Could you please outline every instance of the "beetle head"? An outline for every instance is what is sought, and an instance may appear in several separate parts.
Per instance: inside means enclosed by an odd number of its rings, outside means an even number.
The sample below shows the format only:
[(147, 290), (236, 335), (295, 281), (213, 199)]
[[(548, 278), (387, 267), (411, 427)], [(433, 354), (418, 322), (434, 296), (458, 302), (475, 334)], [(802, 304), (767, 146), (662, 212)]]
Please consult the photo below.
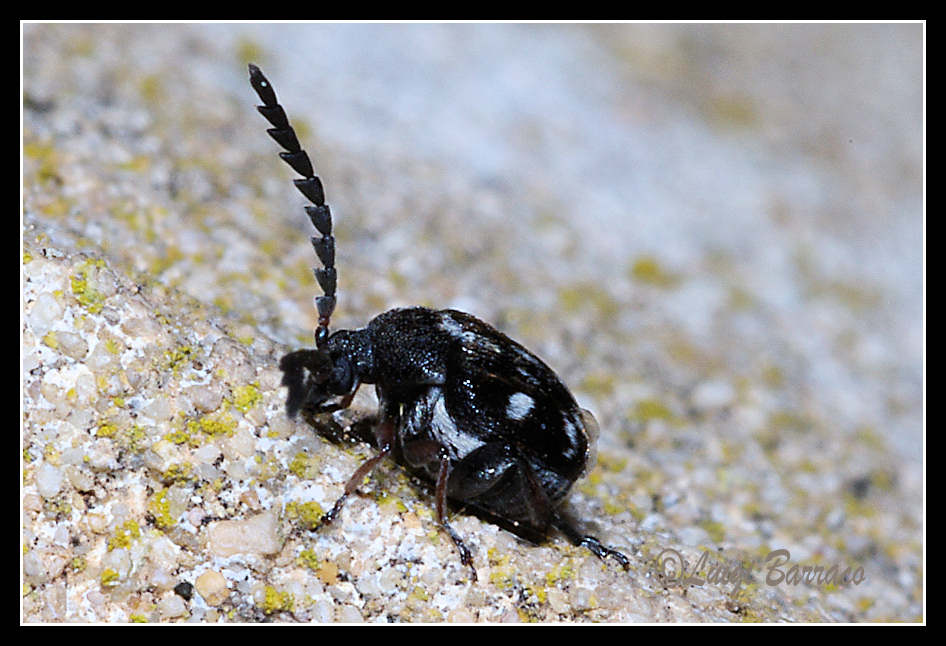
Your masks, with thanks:
[(285, 355), (280, 362), (280, 368), (283, 372), (282, 386), (288, 386), (287, 413), (293, 418), (301, 409), (314, 413), (323, 412), (326, 408), (326, 402), (336, 396), (348, 394), (352, 390), (353, 374), (350, 361), (344, 356), (333, 358), (328, 350), (321, 349), (315, 350), (300, 350)]
[(287, 411), (292, 418), (302, 409), (314, 413), (336, 410), (346, 406), (347, 402), (340, 406), (328, 400), (341, 396), (350, 396), (362, 381), (370, 381), (371, 369), (371, 353), (365, 330), (338, 330), (325, 340), (321, 346), (313, 350), (299, 350), (285, 355), (280, 362), (280, 368), (283, 372), (282, 385), (288, 386)]

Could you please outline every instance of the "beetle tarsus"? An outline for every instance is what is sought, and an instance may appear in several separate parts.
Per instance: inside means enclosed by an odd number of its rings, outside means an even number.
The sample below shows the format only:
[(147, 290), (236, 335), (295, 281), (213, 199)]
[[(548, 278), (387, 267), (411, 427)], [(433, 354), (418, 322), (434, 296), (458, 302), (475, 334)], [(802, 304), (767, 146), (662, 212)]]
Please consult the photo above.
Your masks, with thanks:
[(626, 555), (619, 551), (604, 545), (600, 540), (593, 536), (589, 535), (585, 535), (578, 531), (571, 523), (560, 514), (556, 514), (553, 519), (553, 523), (574, 545), (584, 547), (603, 560), (609, 557), (614, 558), (621, 565), (624, 570), (630, 570), (630, 561)]
[(438, 522), (448, 534), (459, 551), (462, 563), (470, 567), (473, 583), (478, 580), (471, 553), (455, 530), (449, 525), (446, 519), (447, 509), (447, 483), (449, 475), (450, 460), (445, 456), (441, 458), (436, 487), (436, 510)]

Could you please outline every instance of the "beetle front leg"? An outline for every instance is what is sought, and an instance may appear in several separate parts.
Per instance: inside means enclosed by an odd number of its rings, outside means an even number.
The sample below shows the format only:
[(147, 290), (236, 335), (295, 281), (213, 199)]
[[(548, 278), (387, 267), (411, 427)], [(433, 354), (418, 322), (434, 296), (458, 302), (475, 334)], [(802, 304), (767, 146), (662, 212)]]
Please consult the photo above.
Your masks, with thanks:
[(322, 414), (347, 409), (350, 405), (360, 385), (360, 380), (356, 378), (353, 382), (351, 390), (337, 401), (323, 402), (315, 407), (313, 414)]
[(362, 463), (346, 483), (343, 493), (336, 501), (330, 511), (323, 515), (316, 529), (332, 523), (340, 511), (343, 503), (347, 497), (356, 491), (366, 477), (371, 474), (376, 467), (392, 450), (395, 437), (395, 419), (388, 415), (383, 416), (375, 430), (375, 435), (378, 442), (379, 453)]

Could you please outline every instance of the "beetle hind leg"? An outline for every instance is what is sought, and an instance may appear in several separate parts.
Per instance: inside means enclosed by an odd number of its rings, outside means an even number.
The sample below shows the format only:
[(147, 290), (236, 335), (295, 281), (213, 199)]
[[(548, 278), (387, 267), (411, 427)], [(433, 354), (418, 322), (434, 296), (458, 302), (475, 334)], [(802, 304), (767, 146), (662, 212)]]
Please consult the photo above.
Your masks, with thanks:
[(488, 443), (471, 452), (453, 468), (448, 494), (453, 498), (466, 502), (494, 517), (498, 524), (531, 542), (540, 543), (546, 539), (550, 527), (558, 528), (574, 545), (585, 547), (600, 558), (613, 557), (626, 571), (630, 566), (630, 561), (623, 553), (604, 545), (595, 537), (583, 534), (557, 510), (547, 491), (560, 491), (561, 482), (547, 473), (543, 477), (512, 446), (502, 443)]
[(578, 531), (570, 521), (560, 514), (556, 512), (553, 517), (552, 523), (557, 528), (575, 545), (587, 548), (599, 558), (604, 559), (610, 556), (616, 560), (627, 571), (630, 567), (630, 562), (627, 556), (619, 551), (604, 545), (596, 537), (589, 535), (585, 535)]
[(477, 582), (477, 574), (473, 562), (471, 553), (455, 530), (449, 524), (446, 519), (447, 511), (447, 484), (449, 473), (449, 466), (450, 462), (447, 457), (441, 458), (436, 487), (436, 507), (438, 522), (451, 538), (460, 554), (461, 562), (470, 568), (473, 582)]

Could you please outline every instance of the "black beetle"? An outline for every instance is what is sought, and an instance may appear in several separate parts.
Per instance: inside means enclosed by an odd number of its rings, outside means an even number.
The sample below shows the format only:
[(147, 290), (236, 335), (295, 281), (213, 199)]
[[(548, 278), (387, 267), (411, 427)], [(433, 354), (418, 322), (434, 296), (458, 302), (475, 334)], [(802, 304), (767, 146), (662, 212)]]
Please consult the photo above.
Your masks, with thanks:
[(287, 412), (292, 418), (301, 410), (310, 415), (346, 409), (361, 384), (374, 384), (380, 404), (374, 435), (379, 453), (365, 461), (347, 481), (344, 492), (322, 519), (320, 526), (333, 522), (345, 500), (386, 455), (398, 457), (412, 469), (435, 483), (436, 516), (476, 578), (469, 549), (447, 521), (447, 499), (479, 511), (501, 526), (536, 544), (546, 539), (551, 527), (557, 527), (573, 544), (585, 546), (601, 558), (612, 556), (627, 570), (629, 562), (625, 555), (578, 531), (558, 510), (574, 482), (593, 465), (597, 428), (593, 415), (580, 407), (557, 375), (533, 353), (481, 320), (460, 311), (418, 307), (394, 309), (376, 316), (363, 329), (328, 331), (336, 300), (335, 250), (331, 214), (320, 182), (268, 80), (254, 64), (249, 65), (250, 82), (263, 104), (257, 108), (273, 127), (267, 133), (286, 150), (279, 155), (302, 177), (293, 183), (312, 204), (304, 208), (321, 236), (310, 239), (323, 267), (313, 269), (324, 295), (315, 298), (320, 321), (315, 331), (316, 349), (297, 350), (281, 359), (284, 385), (288, 387)]

